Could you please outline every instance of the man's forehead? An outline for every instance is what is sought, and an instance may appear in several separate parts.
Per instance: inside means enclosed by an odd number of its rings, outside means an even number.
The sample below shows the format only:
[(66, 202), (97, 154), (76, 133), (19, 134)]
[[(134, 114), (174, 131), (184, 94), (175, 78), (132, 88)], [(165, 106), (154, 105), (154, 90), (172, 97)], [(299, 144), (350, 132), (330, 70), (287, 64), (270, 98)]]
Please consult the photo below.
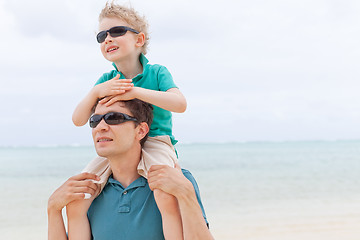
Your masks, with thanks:
[(109, 106), (107, 106), (104, 104), (100, 104), (100, 103), (96, 106), (95, 110), (95, 114), (104, 114), (108, 112), (121, 112), (125, 113), (130, 111), (125, 107), (125, 103), (124, 102), (120, 102), (118, 101)]

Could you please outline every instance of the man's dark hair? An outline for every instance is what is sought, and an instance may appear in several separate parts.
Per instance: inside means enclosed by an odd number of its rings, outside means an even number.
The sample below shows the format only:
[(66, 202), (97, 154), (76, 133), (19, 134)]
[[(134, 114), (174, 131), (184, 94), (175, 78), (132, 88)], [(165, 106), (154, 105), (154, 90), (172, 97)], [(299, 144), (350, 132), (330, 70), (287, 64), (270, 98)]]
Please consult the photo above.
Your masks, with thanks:
[[(153, 119), (153, 108), (151, 104), (145, 102), (138, 99), (131, 99), (133, 100), (123, 101), (123, 104), (124, 102), (126, 108), (131, 112), (133, 117), (135, 117), (138, 121), (138, 123), (145, 122), (149, 125), (149, 130)], [(142, 148), (144, 144), (148, 137), (149, 133), (147, 133), (145, 137), (140, 141)]]

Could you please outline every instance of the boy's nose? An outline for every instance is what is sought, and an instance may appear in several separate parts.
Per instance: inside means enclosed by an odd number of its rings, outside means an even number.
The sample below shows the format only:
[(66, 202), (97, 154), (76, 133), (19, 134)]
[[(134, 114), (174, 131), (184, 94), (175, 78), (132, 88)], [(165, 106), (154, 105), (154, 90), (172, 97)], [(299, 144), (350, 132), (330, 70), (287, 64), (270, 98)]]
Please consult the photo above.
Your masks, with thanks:
[(108, 32), (107, 35), (105, 39), (105, 43), (112, 42), (112, 38)]

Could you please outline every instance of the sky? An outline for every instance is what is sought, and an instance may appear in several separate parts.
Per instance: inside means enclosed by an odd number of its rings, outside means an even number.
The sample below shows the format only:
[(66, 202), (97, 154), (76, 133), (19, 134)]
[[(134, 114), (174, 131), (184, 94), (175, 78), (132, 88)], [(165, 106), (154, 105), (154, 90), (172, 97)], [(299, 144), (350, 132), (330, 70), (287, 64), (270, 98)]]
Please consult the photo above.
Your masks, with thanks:
[[(151, 63), (158, 63), (168, 67), (176, 83), (187, 99), (188, 107), (186, 113), (174, 114), (174, 135), (181, 143), (205, 142), (283, 141), (310, 140), (351, 140), (360, 139), (360, 66), (360, 2), (355, 0), (272, 0), (256, 0), (252, 1), (234, 0), (211, 1), (173, 0), (136, 0), (117, 2), (132, 6), (145, 16), (150, 24), (150, 48), (147, 56)], [(72, 124), (71, 115), (76, 106), (103, 73), (112, 70), (111, 63), (103, 58), (95, 38), (98, 26), (97, 17), (106, 1), (94, 0), (32, 0), (0, 0), (0, 27), (1, 31), (0, 58), (0, 101), (1, 146), (88, 145), (92, 143), (89, 126), (76, 127)]]

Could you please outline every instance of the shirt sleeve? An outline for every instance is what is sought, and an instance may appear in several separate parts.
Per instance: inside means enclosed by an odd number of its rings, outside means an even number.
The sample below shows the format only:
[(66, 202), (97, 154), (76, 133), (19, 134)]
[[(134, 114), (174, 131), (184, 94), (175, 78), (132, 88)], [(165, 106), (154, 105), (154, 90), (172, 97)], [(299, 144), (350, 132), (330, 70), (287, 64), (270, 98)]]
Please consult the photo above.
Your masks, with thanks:
[(198, 202), (201, 208), (204, 219), (208, 227), (209, 227), (209, 223), (208, 223), (204, 208), (202, 204), (201, 198), (200, 195), (200, 191), (196, 181), (192, 174), (188, 170), (184, 169), (182, 169), (182, 171), (185, 177), (191, 182), (194, 187), (195, 192), (197, 197)]
[(173, 78), (171, 74), (165, 66), (160, 66), (157, 76), (158, 76), (158, 80), (159, 90), (164, 92), (172, 88), (177, 88), (176, 84), (174, 83)]
[(116, 71), (112, 71), (108, 73), (105, 73), (99, 78), (95, 84), (95, 86), (99, 84), (103, 83), (113, 78), (117, 75), (117, 72)]

